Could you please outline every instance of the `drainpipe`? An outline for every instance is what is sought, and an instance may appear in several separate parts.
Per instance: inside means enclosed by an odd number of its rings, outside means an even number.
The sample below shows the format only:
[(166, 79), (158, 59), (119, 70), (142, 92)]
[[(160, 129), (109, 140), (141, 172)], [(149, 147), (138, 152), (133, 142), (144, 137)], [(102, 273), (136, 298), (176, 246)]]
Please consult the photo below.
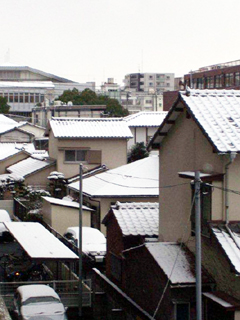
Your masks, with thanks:
[(231, 152), (230, 155), (230, 162), (228, 162), (225, 166), (225, 209), (226, 225), (228, 225), (229, 221), (229, 195), (227, 191), (227, 190), (229, 186), (229, 175), (228, 170), (230, 166), (233, 162), (236, 157), (236, 153), (235, 152)]

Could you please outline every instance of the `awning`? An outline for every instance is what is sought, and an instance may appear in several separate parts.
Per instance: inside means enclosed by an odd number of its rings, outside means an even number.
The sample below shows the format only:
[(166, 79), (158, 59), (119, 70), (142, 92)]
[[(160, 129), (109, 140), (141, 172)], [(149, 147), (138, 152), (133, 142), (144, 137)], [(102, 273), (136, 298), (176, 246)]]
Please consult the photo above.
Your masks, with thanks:
[(224, 292), (219, 291), (215, 291), (217, 292), (203, 293), (203, 297), (204, 296), (209, 299), (216, 303), (228, 311), (231, 311), (240, 310), (240, 301), (229, 295)]
[(67, 247), (58, 239), (43, 226), (39, 223), (35, 222), (4, 222), (5, 226), (28, 255), (31, 259), (46, 260), (75, 260), (79, 257), (74, 253)]
[[(223, 178), (224, 174), (220, 173), (206, 173), (200, 172), (200, 179), (203, 181), (223, 181)], [(190, 179), (194, 179), (195, 177), (195, 171), (187, 171), (183, 172), (178, 172), (179, 177), (181, 178)]]

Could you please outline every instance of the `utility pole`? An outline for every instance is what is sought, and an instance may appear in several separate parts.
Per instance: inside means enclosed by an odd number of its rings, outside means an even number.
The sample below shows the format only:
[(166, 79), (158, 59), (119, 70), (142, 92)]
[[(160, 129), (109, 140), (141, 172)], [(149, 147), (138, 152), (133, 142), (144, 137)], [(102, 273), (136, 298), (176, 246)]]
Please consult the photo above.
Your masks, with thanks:
[(196, 302), (197, 320), (202, 320), (202, 286), (201, 267), (201, 212), (200, 195), (201, 183), (200, 176), (200, 172), (196, 170), (195, 175), (195, 227), (196, 249)]
[(82, 183), (83, 177), (82, 179), (83, 173), (83, 166), (84, 165), (80, 164), (79, 169), (79, 239), (78, 243), (79, 249), (78, 247), (79, 261), (79, 305), (79, 319), (82, 319), (82, 204), (83, 200), (82, 193)]

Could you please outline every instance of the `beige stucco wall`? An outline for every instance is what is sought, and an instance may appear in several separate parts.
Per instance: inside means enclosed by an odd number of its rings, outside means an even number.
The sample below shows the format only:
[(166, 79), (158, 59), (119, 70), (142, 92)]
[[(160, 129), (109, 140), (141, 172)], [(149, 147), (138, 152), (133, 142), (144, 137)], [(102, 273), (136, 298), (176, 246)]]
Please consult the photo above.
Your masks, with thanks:
[(34, 134), (35, 137), (43, 137), (45, 130), (46, 129), (37, 127), (27, 124), (24, 125), (20, 127), (22, 128), (20, 129), (25, 130), (33, 134)]
[(8, 132), (4, 134), (0, 135), (0, 142), (31, 142), (33, 138), (30, 134), (22, 132), (18, 130), (15, 130)]
[[(90, 148), (90, 150), (102, 150), (102, 164), (104, 164), (110, 169), (118, 167), (127, 163), (127, 139), (68, 139), (64, 140), (64, 139), (59, 140), (54, 138), (52, 132), (50, 132), (49, 141), (49, 156), (57, 160), (57, 171), (64, 173), (65, 177), (68, 178), (78, 174), (79, 172), (79, 163), (66, 163), (64, 160), (64, 150), (58, 150), (63, 148)], [(90, 164), (85, 163), (87, 170), (98, 166), (97, 164)]]
[[(51, 204), (43, 199), (43, 207), (42, 211), (43, 215), (43, 218), (45, 222), (51, 225), (51, 227), (61, 234), (63, 235), (66, 231), (68, 227), (78, 226), (79, 224), (79, 210), (80, 209), (76, 208), (67, 207)], [(91, 227), (91, 212), (89, 211), (83, 210), (82, 222), (83, 226)]]
[[(219, 173), (224, 172), (224, 165), (226, 162), (225, 156), (220, 156), (214, 152), (212, 147), (196, 124), (193, 119), (187, 119), (186, 110), (179, 115), (176, 122), (171, 128), (167, 135), (164, 139), (160, 148), (160, 227), (159, 228), (160, 240), (169, 241), (176, 241), (181, 238), (184, 232), (187, 239), (190, 234), (190, 226), (185, 233), (185, 226), (189, 220), (191, 205), (191, 195), (190, 180), (184, 179), (178, 177), (178, 172), (183, 171), (187, 171), (202, 170), (211, 164), (212, 170)], [(224, 219), (223, 204), (223, 191), (214, 188), (213, 195), (212, 219), (217, 220)], [(189, 184), (171, 188), (161, 188), (163, 186), (180, 184), (185, 182)]]
[(7, 168), (12, 165), (20, 161), (29, 157), (29, 155), (23, 152), (19, 152), (19, 153), (12, 156), (8, 158), (1, 161), (0, 162), (0, 174), (6, 173), (6, 168)]
[(55, 165), (51, 165), (53, 166), (48, 167), (43, 170), (37, 172), (26, 177), (25, 178), (25, 185), (28, 185), (37, 186), (41, 188), (46, 188), (49, 182), (50, 181), (46, 178), (50, 175), (51, 172), (56, 170), (56, 166)]

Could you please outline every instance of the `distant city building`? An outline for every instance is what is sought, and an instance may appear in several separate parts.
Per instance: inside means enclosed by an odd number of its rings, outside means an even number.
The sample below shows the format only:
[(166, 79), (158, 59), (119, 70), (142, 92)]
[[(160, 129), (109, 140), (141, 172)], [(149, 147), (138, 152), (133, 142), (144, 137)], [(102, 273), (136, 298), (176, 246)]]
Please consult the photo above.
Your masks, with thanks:
[(87, 88), (95, 91), (95, 82), (91, 82), (82, 84), (45, 72), (25, 66), (12, 66), (0, 66), (0, 96), (7, 98), (7, 103), (11, 106), (10, 113), (26, 116), (30, 116), (33, 107), (44, 102), (49, 104), (66, 90), (75, 88), (81, 91)]
[(199, 68), (198, 70), (189, 72), (188, 74), (184, 75), (184, 84), (192, 88), (197, 89), (240, 89), (240, 60), (235, 60), (235, 61), (223, 63), (215, 64), (210, 66), (204, 67)]
[(114, 83), (114, 78), (108, 78), (108, 81), (103, 83), (101, 86), (100, 90), (100, 94), (103, 95), (105, 95), (111, 98), (116, 99), (120, 102), (121, 101), (120, 96), (120, 90), (121, 92), (120, 86), (116, 83)]
[(106, 110), (106, 105), (72, 105), (69, 101), (68, 105), (61, 105), (59, 101), (54, 101), (54, 105), (46, 107), (47, 106), (34, 107), (32, 110), (32, 123), (39, 126), (46, 127), (49, 120), (53, 117), (57, 117), (88, 118), (100, 118)]
[(174, 73), (132, 73), (126, 75), (124, 81), (125, 85), (125, 89), (130, 89), (131, 91), (133, 90), (139, 92), (148, 92), (149, 90), (153, 90), (157, 93), (161, 93), (165, 91), (170, 91), (174, 90)]

